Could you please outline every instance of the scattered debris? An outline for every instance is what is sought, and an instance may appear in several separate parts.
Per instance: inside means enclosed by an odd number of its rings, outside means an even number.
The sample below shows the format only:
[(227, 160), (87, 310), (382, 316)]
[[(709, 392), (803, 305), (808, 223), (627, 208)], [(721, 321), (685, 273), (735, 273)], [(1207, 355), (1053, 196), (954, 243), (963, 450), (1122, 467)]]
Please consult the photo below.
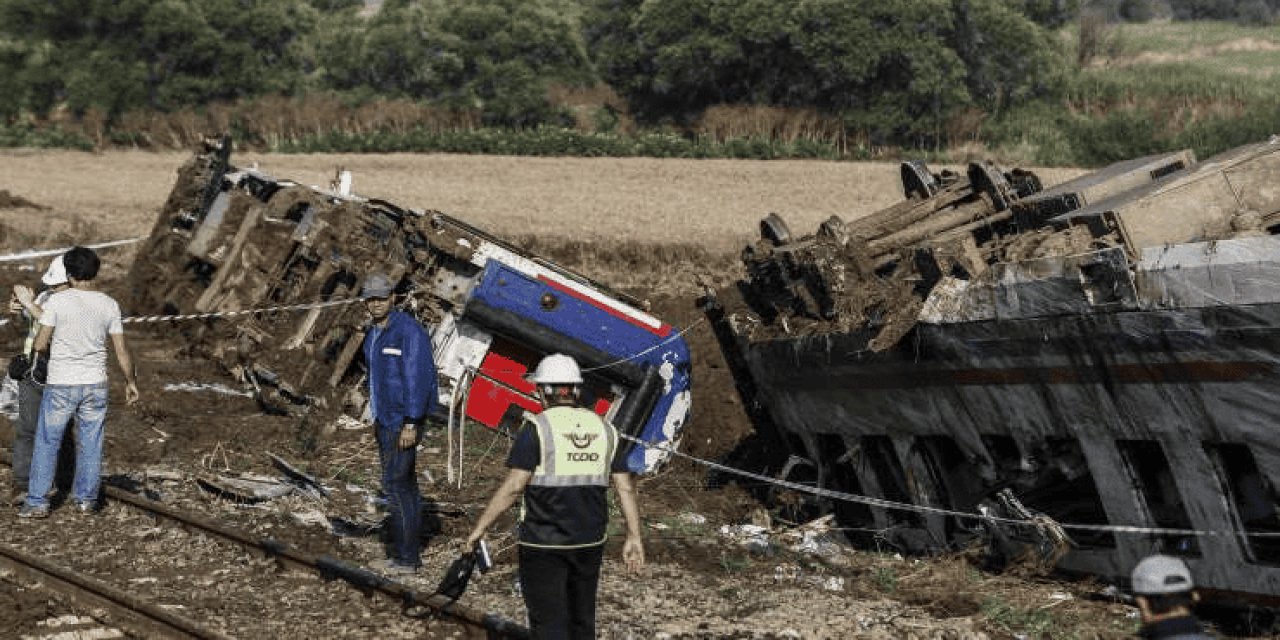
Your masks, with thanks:
[(302, 525), (327, 527), (331, 525), (329, 517), (319, 510), (312, 509), (304, 511), (294, 511), (290, 512), (290, 516), (297, 522)]
[(0, 382), (0, 415), (7, 417), (11, 422), (18, 418), (18, 382), (5, 374), (2, 382)]
[(708, 521), (706, 517), (700, 514), (688, 512), (679, 514), (678, 518), (682, 523), (698, 526), (699, 525), (705, 525)]
[(163, 390), (168, 391), (199, 392), (212, 392), (227, 395), (243, 397), (252, 397), (252, 393), (245, 391), (233, 389), (221, 383), (195, 383), (185, 382), (183, 383), (168, 383), (164, 385)]
[(288, 480), (298, 486), (301, 490), (318, 498), (329, 496), (329, 491), (311, 476), (300, 471), (275, 454), (268, 452), (266, 454), (276, 468), (285, 474)]
[(298, 490), (297, 486), (277, 479), (251, 474), (243, 474), (237, 477), (225, 475), (202, 475), (196, 478), (197, 484), (202, 488), (220, 497), (241, 503), (252, 504), (280, 498), (294, 493)]

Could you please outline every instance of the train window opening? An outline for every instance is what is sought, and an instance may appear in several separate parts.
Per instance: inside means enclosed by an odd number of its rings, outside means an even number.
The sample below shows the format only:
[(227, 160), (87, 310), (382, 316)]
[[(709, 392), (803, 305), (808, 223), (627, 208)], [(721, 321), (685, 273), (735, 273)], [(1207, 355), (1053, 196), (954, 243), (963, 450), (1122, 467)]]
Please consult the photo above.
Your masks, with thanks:
[[(889, 437), (885, 436), (865, 436), (860, 439), (864, 463), (868, 465), (881, 489), (882, 496), (887, 500), (903, 503), (912, 503), (907, 484), (905, 471)], [(923, 526), (923, 520), (919, 513), (911, 511), (891, 510), (887, 514), (891, 521), (900, 522), (915, 527)]]
[[(1227, 488), (1239, 529), (1246, 532), (1272, 534), (1280, 533), (1280, 517), (1277, 513), (1277, 494), (1273, 485), (1261, 472), (1251, 451), (1247, 445), (1236, 443), (1205, 443), (1204, 448), (1214, 463), (1216, 472)], [(1240, 542), (1253, 561), (1264, 564), (1280, 565), (1280, 537), (1260, 536), (1240, 536)]]
[[(817, 439), (819, 454), (819, 466), (822, 470), (823, 477), (821, 483), (824, 488), (857, 495), (865, 495), (855, 472), (847, 444), (841, 436), (834, 434), (818, 434)], [(856, 544), (870, 542), (873, 534), (871, 530), (874, 520), (871, 509), (866, 504), (845, 500), (832, 500), (832, 509), (838, 526), (848, 529), (845, 536)]]
[(789, 452), (795, 455), (803, 455), (807, 456), (809, 453), (804, 441), (795, 433), (785, 432), (784, 436)]
[(988, 434), (983, 434), (981, 438), (988, 455), (995, 467), (1002, 471), (1015, 471), (1021, 469), (1023, 465), (1023, 456), (1016, 440), (1011, 436)]
[[(1026, 507), (1044, 513), (1059, 523), (1109, 525), (1109, 521), (1098, 489), (1081, 446), (1077, 440), (1072, 438), (1047, 439), (1026, 457), (1025, 472), (1011, 478), (1010, 488)], [(1117, 545), (1112, 532), (1074, 529), (1068, 532), (1079, 549), (1114, 549)]]
[(961, 449), (953, 438), (945, 436), (922, 436), (917, 441), (918, 445), (929, 451), (932, 462), (937, 466), (936, 470), (950, 498), (950, 506), (957, 509), (969, 511), (981, 496), (982, 485), (979, 476), (971, 470), (974, 463)]
[[(1149, 440), (1117, 440), (1117, 445), (1132, 476), (1135, 486), (1145, 503), (1155, 527), (1177, 529), (1190, 529), (1194, 528), (1177, 487), (1169, 461), (1162, 447), (1158, 442)], [(1193, 535), (1175, 534), (1156, 535), (1163, 552), (1178, 555), (1200, 555), (1197, 537)]]
[[(912, 492), (914, 503), (952, 510), (976, 511), (976, 497), (981, 495), (980, 486), (976, 483), (977, 475), (966, 469), (968, 465), (965, 457), (953, 439), (943, 436), (923, 436), (916, 439), (906, 466), (908, 485)], [(924, 517), (931, 522), (935, 545), (941, 548), (958, 548), (972, 540), (974, 536), (983, 530), (980, 521), (930, 514)]]

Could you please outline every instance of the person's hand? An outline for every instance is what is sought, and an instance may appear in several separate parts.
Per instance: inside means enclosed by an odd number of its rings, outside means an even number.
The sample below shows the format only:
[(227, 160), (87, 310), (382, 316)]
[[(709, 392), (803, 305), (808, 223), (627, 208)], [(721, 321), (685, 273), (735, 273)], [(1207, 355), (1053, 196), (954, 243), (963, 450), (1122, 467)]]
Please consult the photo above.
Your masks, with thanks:
[(32, 289), (24, 285), (19, 284), (14, 286), (13, 291), (13, 297), (23, 309), (34, 304), (34, 293)]
[(623, 556), (624, 562), (629, 572), (634, 573), (638, 573), (645, 564), (644, 551), (642, 542), (639, 536), (628, 536), (625, 541), (623, 547)]
[(126, 405), (134, 405), (140, 398), (140, 394), (136, 382), (128, 382), (125, 389), (126, 401)]
[(398, 443), (399, 449), (410, 449), (414, 447), (416, 443), (416, 429), (414, 425), (406, 424), (402, 426), (399, 436)]
[(474, 549), (476, 545), (483, 536), (483, 531), (476, 530), (469, 534), (464, 543), (464, 552), (469, 552)]

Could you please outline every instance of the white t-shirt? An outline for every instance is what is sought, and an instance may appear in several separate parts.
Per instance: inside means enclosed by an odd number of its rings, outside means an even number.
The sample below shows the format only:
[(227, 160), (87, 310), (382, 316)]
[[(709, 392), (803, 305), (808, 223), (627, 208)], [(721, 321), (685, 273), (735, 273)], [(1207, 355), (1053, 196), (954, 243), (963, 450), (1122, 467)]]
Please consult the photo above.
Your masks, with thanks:
[(107, 380), (107, 335), (123, 333), (120, 307), (115, 300), (101, 292), (80, 290), (72, 288), (55, 294), (44, 304), (40, 324), (54, 328), (50, 348), (47, 383), (58, 385), (80, 385), (101, 383)]

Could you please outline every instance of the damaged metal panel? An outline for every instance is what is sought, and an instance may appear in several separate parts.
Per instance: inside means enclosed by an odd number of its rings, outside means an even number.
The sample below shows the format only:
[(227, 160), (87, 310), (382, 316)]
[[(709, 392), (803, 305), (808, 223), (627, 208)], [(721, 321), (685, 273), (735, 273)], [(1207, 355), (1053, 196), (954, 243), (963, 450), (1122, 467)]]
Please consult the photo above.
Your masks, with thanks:
[(1013, 205), (1015, 215), (1021, 228), (1032, 229), (1041, 226), (1051, 218), (1087, 207), (1129, 190), (1140, 187), (1187, 168), (1196, 163), (1194, 153), (1188, 149), (1177, 152), (1147, 156), (1114, 164), (1102, 169), (1060, 184), (1021, 200)]
[[(1237, 149), (1200, 166), (1177, 154), (1124, 162), (1050, 192), (1011, 201), (1010, 210), (1032, 211), (1066, 192), (1101, 200), (1026, 228), (1027, 216), (980, 229), (960, 227), (984, 262), (978, 267), (938, 259), (942, 233), (927, 237), (857, 281), (822, 260), (810, 260), (809, 291), (841, 281), (843, 296), (857, 300), (897, 291), (896, 308), (844, 307), (815, 318), (769, 275), (789, 265), (761, 263), (759, 251), (744, 254), (750, 277), (705, 300), (738, 385), (760, 408), (756, 426), (813, 467), (823, 487), (911, 504), (1027, 520), (1027, 526), (994, 525), (973, 519), (880, 508), (836, 510), (839, 518), (853, 530), (878, 530), (875, 541), (918, 553), (962, 548), (978, 538), (1009, 555), (1025, 544), (1059, 567), (1123, 582), (1138, 559), (1156, 550), (1185, 557), (1199, 584), (1233, 599), (1280, 603), (1280, 536), (1280, 523), (1280, 447), (1273, 436), (1280, 406), (1280, 240), (1256, 222), (1270, 217), (1277, 189), (1269, 182), (1280, 141)], [(773, 244), (771, 256), (791, 256), (819, 244), (808, 237)], [(1071, 544), (1063, 553), (1048, 522), (1062, 524)], [(1147, 528), (1198, 531), (1205, 534), (1147, 532)], [(1239, 219), (1245, 201), (1259, 213)], [(898, 340), (882, 340), (891, 322)]]
[(1135, 269), (1144, 305), (1156, 307), (1184, 307), (1223, 306), (1280, 302), (1280, 242), (1275, 236), (1265, 235), (1207, 242), (1144, 248)]
[[(300, 415), (329, 411), (360, 412), (365, 402), (359, 386), (364, 372), (359, 352), (368, 316), (362, 304), (351, 304), (368, 272), (382, 272), (395, 282), (403, 310), (416, 316), (431, 333), (440, 382), (439, 419), (455, 413), (494, 428), (515, 428), (524, 412), (541, 410), (524, 375), (548, 352), (573, 354), (584, 368), (590, 404), (629, 434), (656, 444), (677, 442), (690, 412), (690, 361), (687, 347), (676, 328), (647, 313), (640, 302), (522, 250), (446, 214), (351, 194), (352, 176), (344, 172), (327, 191), (231, 165), (229, 139), (212, 140), (179, 173), (178, 180), (131, 272), (129, 306), (134, 314), (213, 314), (205, 322), (174, 325), (186, 333), (194, 353), (209, 357), (250, 386), (266, 410)], [(632, 471), (653, 471), (670, 453), (639, 446), (628, 457)]]

